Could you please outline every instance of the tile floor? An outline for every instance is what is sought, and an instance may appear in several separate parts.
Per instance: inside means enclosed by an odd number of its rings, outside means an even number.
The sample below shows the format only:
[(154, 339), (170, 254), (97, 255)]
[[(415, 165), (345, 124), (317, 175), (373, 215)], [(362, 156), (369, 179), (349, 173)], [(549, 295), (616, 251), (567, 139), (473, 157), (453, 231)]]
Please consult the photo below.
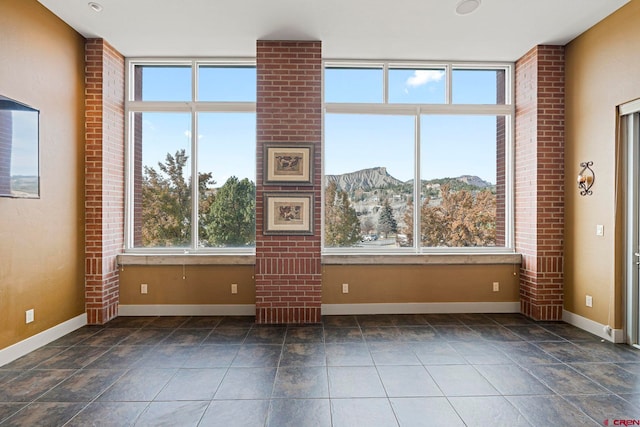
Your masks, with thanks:
[(565, 323), (535, 323), (517, 314), (326, 316), (320, 326), (254, 326), (254, 317), (120, 317), (101, 327), (87, 326), (0, 368), (0, 426), (160, 426), (388, 426), (536, 426), (613, 425), (622, 421), (640, 420), (640, 352), (627, 346), (607, 343)]

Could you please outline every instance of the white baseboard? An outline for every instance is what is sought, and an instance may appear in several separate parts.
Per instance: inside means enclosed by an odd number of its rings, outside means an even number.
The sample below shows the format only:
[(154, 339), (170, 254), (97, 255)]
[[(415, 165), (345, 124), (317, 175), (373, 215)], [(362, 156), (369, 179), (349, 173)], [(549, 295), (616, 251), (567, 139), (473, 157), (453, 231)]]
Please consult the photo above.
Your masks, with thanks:
[(439, 303), (389, 303), (367, 304), (322, 304), (322, 315), (352, 315), (375, 314), (418, 314), (453, 313), (520, 313), (520, 301), (517, 302), (461, 302)]
[[(520, 302), (479, 302), (461, 303), (391, 303), (369, 304), (322, 304), (322, 315), (389, 314), (438, 313), (516, 313), (520, 311)], [(215, 315), (225, 316), (244, 315), (255, 315), (256, 311), (254, 304), (238, 305), (172, 305), (168, 304), (152, 305), (121, 305), (118, 310), (118, 316), (192, 316)]]
[(214, 304), (208, 305), (178, 305), (170, 304), (148, 305), (124, 305), (120, 304), (118, 310), (118, 316), (225, 316), (256, 315), (255, 304), (235, 305), (218, 305)]
[(612, 329), (610, 334), (605, 332), (606, 325), (602, 324), (563, 309), (563, 321), (586, 331), (600, 337), (601, 338), (614, 343), (624, 343), (625, 339), (623, 329)]
[(7, 364), (29, 353), (62, 337), (67, 334), (79, 329), (87, 324), (87, 315), (84, 313), (64, 322), (8, 347), (0, 350), (0, 366)]

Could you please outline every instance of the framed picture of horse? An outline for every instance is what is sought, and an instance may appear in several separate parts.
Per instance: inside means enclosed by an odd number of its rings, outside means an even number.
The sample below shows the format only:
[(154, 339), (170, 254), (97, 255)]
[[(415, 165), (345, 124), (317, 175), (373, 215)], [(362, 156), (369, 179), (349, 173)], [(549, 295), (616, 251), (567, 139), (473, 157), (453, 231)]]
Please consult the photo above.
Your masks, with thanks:
[(264, 185), (289, 185), (302, 186), (313, 185), (313, 156), (314, 148), (313, 144), (294, 144), (266, 143), (264, 146)]
[(313, 219), (312, 215), (314, 202), (314, 198), (313, 193), (308, 193), (264, 193), (264, 222), (263, 231), (264, 235), (275, 234), (302, 235), (313, 235)]

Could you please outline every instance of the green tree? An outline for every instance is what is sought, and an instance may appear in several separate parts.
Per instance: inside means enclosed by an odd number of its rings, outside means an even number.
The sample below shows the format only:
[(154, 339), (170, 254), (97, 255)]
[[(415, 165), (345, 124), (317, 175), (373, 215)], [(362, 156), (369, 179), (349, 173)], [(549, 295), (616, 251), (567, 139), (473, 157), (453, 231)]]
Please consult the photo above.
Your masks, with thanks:
[(359, 220), (355, 209), (352, 207), (346, 192), (338, 189), (336, 183), (332, 182), (327, 187), (325, 191), (325, 246), (351, 246), (360, 240), (361, 233)]
[(206, 238), (209, 244), (217, 246), (244, 246), (255, 242), (255, 184), (246, 178), (240, 180), (232, 175), (216, 193), (213, 202), (210, 207), (209, 214), (203, 228), (206, 230)]
[[(142, 189), (142, 228), (141, 233), (143, 246), (159, 247), (186, 246), (191, 245), (192, 202), (192, 190), (191, 181), (184, 178), (184, 169), (188, 161), (188, 157), (183, 149), (177, 151), (173, 156), (168, 152), (164, 163), (158, 163), (159, 172), (152, 167), (144, 166)], [(199, 217), (202, 218), (212, 201), (213, 195), (209, 189), (214, 183), (211, 173), (200, 173), (198, 177), (199, 193)]]
[(397, 233), (398, 229), (397, 222), (394, 217), (392, 208), (390, 204), (388, 199), (386, 198), (380, 211), (378, 223), (378, 232), (386, 238), (389, 234), (393, 234)]
[(424, 203), (421, 210), (422, 221), (421, 228), (422, 241), (425, 246), (465, 247), (476, 246), (494, 246), (496, 239), (496, 197), (490, 190), (483, 190), (475, 195), (470, 191), (465, 189), (454, 192), (449, 185), (445, 184), (441, 188), (442, 199), (440, 205), (430, 206), (428, 198)]

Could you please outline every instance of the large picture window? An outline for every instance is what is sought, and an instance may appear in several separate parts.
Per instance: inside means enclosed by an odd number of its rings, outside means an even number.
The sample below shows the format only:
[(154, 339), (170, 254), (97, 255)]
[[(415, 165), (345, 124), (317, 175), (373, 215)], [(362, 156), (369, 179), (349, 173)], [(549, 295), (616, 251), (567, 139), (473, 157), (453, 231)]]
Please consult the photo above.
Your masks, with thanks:
[[(511, 66), (507, 64), (487, 65), (369, 63), (359, 68), (352, 63), (343, 66), (338, 62), (326, 62), (325, 67), (324, 246), (328, 252), (375, 252), (412, 253), (439, 251), (493, 251), (511, 249), (511, 125), (513, 114), (510, 89)], [(345, 86), (344, 81), (354, 82)]]
[(325, 118), (325, 156), (328, 160), (325, 169), (325, 247), (334, 248), (355, 246), (366, 247), (385, 247), (394, 246), (398, 232), (406, 226), (404, 219), (413, 196), (414, 118), (409, 116), (373, 115), (327, 114)]
[(133, 251), (253, 251), (255, 244), (255, 79), (255, 67), (252, 63), (224, 64), (211, 61), (193, 61), (173, 63), (153, 63), (131, 60), (129, 64), (129, 97), (126, 105), (128, 121), (127, 180), (127, 249)]

